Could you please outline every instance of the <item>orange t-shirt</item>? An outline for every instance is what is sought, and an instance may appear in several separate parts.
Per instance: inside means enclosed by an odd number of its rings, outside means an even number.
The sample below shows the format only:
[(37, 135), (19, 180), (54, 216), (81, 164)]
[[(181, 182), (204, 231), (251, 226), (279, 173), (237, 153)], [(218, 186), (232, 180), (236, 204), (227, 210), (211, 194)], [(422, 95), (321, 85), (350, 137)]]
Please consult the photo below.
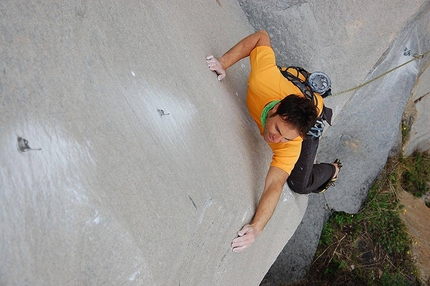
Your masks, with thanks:
[[(248, 92), (246, 102), (250, 113), (252, 117), (257, 124), (262, 136), (264, 129), (261, 122), (261, 114), (265, 106), (269, 103), (275, 100), (281, 100), (286, 96), (293, 94), (303, 96), (299, 88), (289, 81), (282, 75), (277, 66), (274, 52), (272, 48), (267, 46), (258, 46), (250, 54), (251, 71), (248, 81)], [(293, 140), (283, 143), (268, 143), (273, 152), (272, 162), (269, 166), (274, 166), (279, 168), (290, 174), (299, 157), (301, 151), (301, 147), (303, 139), (298, 137)], [(323, 99), (319, 94), (315, 93), (318, 98), (318, 110), (323, 111)]]

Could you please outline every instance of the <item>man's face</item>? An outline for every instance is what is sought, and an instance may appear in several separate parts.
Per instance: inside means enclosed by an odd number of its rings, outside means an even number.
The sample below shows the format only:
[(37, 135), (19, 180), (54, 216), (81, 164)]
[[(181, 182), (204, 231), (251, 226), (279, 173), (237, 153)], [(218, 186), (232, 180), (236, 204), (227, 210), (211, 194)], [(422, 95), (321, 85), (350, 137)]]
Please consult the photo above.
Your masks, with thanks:
[(290, 124), (282, 120), (282, 118), (278, 115), (271, 117), (276, 111), (278, 105), (277, 105), (270, 111), (269, 111), (268, 115), (264, 129), (263, 136), (264, 140), (269, 143), (277, 143), (290, 141), (294, 139), (300, 135), (296, 128), (295, 128)]

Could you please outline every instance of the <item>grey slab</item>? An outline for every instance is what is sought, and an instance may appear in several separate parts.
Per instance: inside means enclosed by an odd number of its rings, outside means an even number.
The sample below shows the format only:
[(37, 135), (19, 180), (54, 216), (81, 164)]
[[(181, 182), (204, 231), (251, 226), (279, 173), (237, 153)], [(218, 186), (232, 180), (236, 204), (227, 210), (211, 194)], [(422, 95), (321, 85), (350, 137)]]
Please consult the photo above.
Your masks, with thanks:
[(275, 262), (269, 270), (259, 286), (283, 285), (285, 283), (297, 281), (304, 277), (308, 272), (318, 246), (318, 242), (320, 237), (323, 226), (333, 211), (328, 206), (322, 195), (313, 194), (309, 196), (308, 207), (304, 216), (293, 236), (281, 252)]
[[(428, 121), (424, 111), (427, 103), (428, 81), (424, 80), (428, 74), (429, 55), (412, 62), (357, 90), (343, 102), (335, 97), (326, 100), (327, 105), (335, 108), (336, 117), (331, 128), (327, 128), (321, 140), (318, 157), (319, 162), (340, 158), (344, 164), (337, 184), (320, 197), (311, 196), (306, 214), (294, 235), (289, 241), (264, 279), (261, 285), (275, 285), (292, 282), (304, 277), (309, 269), (316, 249), (323, 224), (333, 211), (342, 211), (350, 213), (356, 213), (365, 199), (370, 188), (382, 169), (393, 147), (398, 149), (399, 135), (403, 111), (408, 100), (412, 98), (420, 115), (420, 119), (412, 128), (411, 142), (416, 142), (409, 145), (406, 150), (415, 150), (428, 144)], [(389, 46), (375, 63), (361, 83), (367, 82), (386, 72), (412, 60), (414, 54), (421, 54), (430, 50), (430, 2), (424, 0), (421, 6), (391, 6), (390, 13), (384, 13), (385, 17), (370, 23), (364, 23), (360, 29), (369, 29), (380, 22), (399, 14), (398, 8), (406, 13), (394, 21), (386, 21), (386, 29), (391, 28), (396, 35), (394, 39), (391, 35), (383, 34), (379, 38), (371, 42), (375, 45), (389, 41)], [(355, 61), (342, 63), (336, 58), (330, 58), (346, 71), (344, 77), (348, 81), (348, 69), (362, 70), (366, 68), (367, 58), (361, 66)], [(360, 48), (370, 45), (369, 39), (364, 38), (359, 42), (357, 37), (354, 42)], [(371, 5), (381, 5), (372, 16), (378, 16), (380, 11), (384, 11), (383, 1), (375, 1)], [(374, 57), (378, 55), (367, 49), (360, 57)], [(365, 19), (369, 16), (361, 11), (360, 18)], [(312, 24), (305, 29), (313, 29)], [(335, 80), (340, 75), (334, 74)], [(314, 49), (319, 51), (320, 45)], [(270, 21), (263, 18), (262, 22)], [(344, 5), (354, 5), (345, 2)], [(412, 16), (407, 13), (413, 11)]]
[[(403, 27), (428, 0), (413, 0), (409, 1), (395, 0), (359, 1), (277, 0), (262, 1), (258, 0), (239, 1), (255, 29), (266, 29), (272, 38), (272, 42), (279, 65), (296, 65), (301, 66), (311, 71), (325, 71), (332, 79), (333, 93), (339, 93), (361, 84), (371, 71), (375, 64), (397, 36)], [(335, 117), (339, 114), (345, 104), (354, 93), (349, 92), (327, 100), (328, 105), (333, 108)]]
[[(405, 47), (418, 54), (430, 50), (430, 43), (428, 35), (430, 35), (430, 2), (427, 2), (405, 26), (375, 66), (365, 81), (367, 81), (395, 68), (401, 66), (381, 78), (359, 89), (343, 109), (332, 128), (327, 130), (326, 138), (321, 145), (322, 158), (336, 154), (344, 159), (345, 164), (343, 179), (331, 190), (326, 193), (327, 203), (335, 210), (356, 213), (367, 195), (367, 191), (383, 167), (390, 152), (397, 140), (403, 112), (419, 77), (429, 62), (429, 57), (413, 61), (413, 56), (404, 53)], [(400, 66), (408, 61), (408, 65)]]
[(413, 94), (410, 100), (412, 107), (415, 111), (413, 117), (413, 122), (412, 126), (408, 126), (409, 130), (409, 139), (403, 148), (405, 157), (416, 151), (423, 152), (430, 150), (430, 118), (428, 111), (430, 108), (430, 84), (428, 80), (430, 77), (430, 69), (428, 65), (424, 72), (420, 76), (415, 87), (414, 86)]
[[(235, 254), (230, 251), (230, 242), (240, 228), (251, 219), (263, 186), (272, 153), (261, 138), (245, 107), (246, 83), (250, 65), (246, 60), (231, 68), (226, 79), (221, 84), (205, 65), (205, 56), (212, 53), (218, 56), (253, 31), (237, 1), (170, 1), (95, 1), (1, 1), (0, 6), (0, 131), (1, 184), (0, 241), (0, 285), (258, 285), (302, 219), (307, 205), (307, 196), (294, 195), (286, 188), (274, 217), (254, 246), (245, 253)], [(29, 147), (42, 149), (18, 152), (18, 136), (27, 139)]]

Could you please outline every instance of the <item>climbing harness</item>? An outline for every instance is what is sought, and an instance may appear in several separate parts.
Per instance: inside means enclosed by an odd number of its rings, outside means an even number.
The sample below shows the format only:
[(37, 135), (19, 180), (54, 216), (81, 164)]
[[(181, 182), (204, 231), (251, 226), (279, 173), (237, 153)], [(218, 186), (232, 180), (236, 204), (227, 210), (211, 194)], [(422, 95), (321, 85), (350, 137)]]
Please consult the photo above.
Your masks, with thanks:
[(307, 134), (312, 136), (318, 138), (322, 135), (325, 125), (325, 124), (321, 118), (318, 118), (316, 122), (312, 128), (311, 126), (311, 128)]
[(321, 72), (315, 72), (310, 74), (307, 80), (308, 83), (313, 91), (314, 91), (325, 96), (327, 96), (325, 94), (331, 87), (331, 81), (330, 79), (325, 73)]
[[(352, 88), (333, 94), (331, 92), (331, 80), (325, 73), (319, 72), (310, 73), (301, 67), (295, 67), (293, 66), (285, 68), (278, 67), (283, 76), (299, 88), (305, 97), (313, 101), (316, 106), (318, 105), (318, 101), (314, 93), (315, 92), (319, 93), (323, 98), (336, 96), (342, 94), (356, 90), (361, 88), (396, 70), (416, 60), (421, 59), (426, 55), (430, 53), (430, 50), (421, 54), (414, 54), (412, 59), (394, 68), (389, 70), (378, 76), (364, 83)], [(332, 110), (324, 105), (322, 114), (317, 120), (314, 126), (310, 130), (307, 134), (316, 137), (321, 137), (325, 125), (324, 120), (331, 126)], [(406, 56), (410, 55), (410, 51), (406, 47), (404, 55)]]
[[(282, 75), (300, 89), (300, 90), (305, 97), (310, 100), (318, 107), (318, 99), (315, 95), (314, 92), (318, 93), (324, 98), (331, 94), (331, 80), (326, 74), (322, 72), (318, 72), (310, 73), (304, 69), (300, 67), (290, 67), (284, 68), (278, 67)], [(324, 120), (331, 126), (332, 110), (324, 105), (322, 113), (308, 133), (310, 135), (317, 138), (321, 136), (325, 126)]]

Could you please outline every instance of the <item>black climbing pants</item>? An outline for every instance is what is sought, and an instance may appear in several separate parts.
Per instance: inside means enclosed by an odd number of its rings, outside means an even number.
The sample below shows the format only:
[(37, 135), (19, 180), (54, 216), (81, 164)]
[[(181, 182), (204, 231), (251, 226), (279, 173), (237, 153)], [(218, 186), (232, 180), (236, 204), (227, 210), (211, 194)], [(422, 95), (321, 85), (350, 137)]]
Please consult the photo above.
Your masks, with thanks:
[(322, 163), (318, 164), (314, 164), (319, 142), (319, 138), (309, 135), (308, 134), (304, 140), (303, 139), (301, 153), (295, 166), (287, 180), (290, 189), (297, 193), (304, 194), (317, 193), (324, 189), (324, 188), (333, 176), (336, 170), (335, 166), (332, 164)]

